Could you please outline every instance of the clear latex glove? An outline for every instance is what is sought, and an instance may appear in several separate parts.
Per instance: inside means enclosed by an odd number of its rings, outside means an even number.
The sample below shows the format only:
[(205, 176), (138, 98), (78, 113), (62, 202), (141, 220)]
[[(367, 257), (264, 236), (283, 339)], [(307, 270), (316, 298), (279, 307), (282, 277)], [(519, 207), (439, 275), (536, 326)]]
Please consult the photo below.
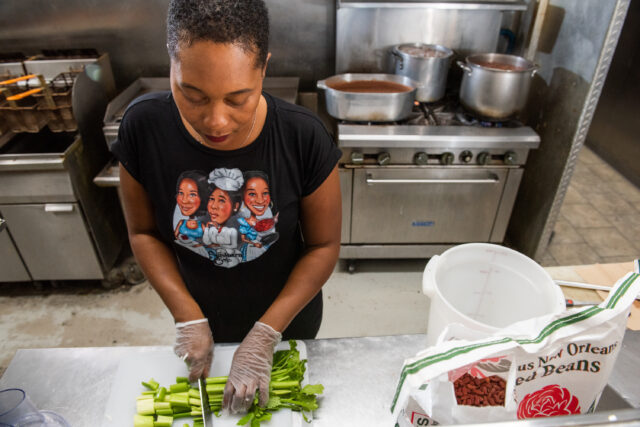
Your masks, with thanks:
[(223, 400), (223, 409), (228, 410), (232, 413), (246, 412), (252, 404), (257, 388), (260, 392), (259, 397), (259, 405), (264, 407), (268, 401), (269, 393), (269, 387), (274, 348), (281, 340), (281, 334), (268, 325), (257, 321), (254, 326), (249, 332), (240, 345), (233, 356), (232, 365), (224, 391)]
[(186, 362), (189, 370), (189, 381), (193, 382), (200, 378), (207, 378), (213, 358), (213, 339), (207, 318), (186, 322), (180, 322), (176, 323), (176, 334), (174, 348), (175, 354)]

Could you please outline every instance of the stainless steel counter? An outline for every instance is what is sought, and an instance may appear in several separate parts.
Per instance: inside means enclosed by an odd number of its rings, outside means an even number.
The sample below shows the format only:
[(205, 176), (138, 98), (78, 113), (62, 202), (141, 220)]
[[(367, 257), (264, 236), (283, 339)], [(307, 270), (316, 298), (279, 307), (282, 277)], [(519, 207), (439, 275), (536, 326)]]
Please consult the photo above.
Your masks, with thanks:
[[(312, 340), (306, 341), (310, 382), (324, 384), (325, 392), (320, 401), (320, 409), (314, 413), (314, 427), (359, 426), (393, 426), (389, 407), (403, 360), (426, 346), (426, 334), (393, 336)], [(18, 350), (0, 381), (0, 388), (19, 387), (26, 391), (37, 407), (61, 413), (73, 426), (99, 425), (105, 409), (106, 401), (120, 361), (146, 352), (158, 350), (163, 347), (108, 347), (104, 348), (67, 348)], [(640, 408), (640, 390), (637, 367), (640, 363), (640, 333), (627, 331), (620, 356), (600, 406), (607, 410), (628, 407)], [(625, 397), (623, 402), (617, 395)]]

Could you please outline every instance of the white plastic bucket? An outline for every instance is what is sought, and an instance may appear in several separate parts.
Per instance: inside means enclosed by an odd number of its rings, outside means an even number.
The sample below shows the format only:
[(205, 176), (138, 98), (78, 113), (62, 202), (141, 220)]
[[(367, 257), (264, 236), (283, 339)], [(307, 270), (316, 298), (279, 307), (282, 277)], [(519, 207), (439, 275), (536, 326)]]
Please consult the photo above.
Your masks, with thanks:
[(431, 300), (427, 340), (429, 345), (435, 344), (438, 337), (448, 324), (458, 323), (467, 328), (485, 333), (492, 333), (515, 322), (547, 314), (560, 312), (566, 309), (565, 300), (561, 290), (546, 271), (537, 263), (523, 254), (499, 245), (480, 243), (471, 243), (457, 246), (447, 250), (439, 256), (433, 256), (426, 266), (423, 276), (423, 291)]

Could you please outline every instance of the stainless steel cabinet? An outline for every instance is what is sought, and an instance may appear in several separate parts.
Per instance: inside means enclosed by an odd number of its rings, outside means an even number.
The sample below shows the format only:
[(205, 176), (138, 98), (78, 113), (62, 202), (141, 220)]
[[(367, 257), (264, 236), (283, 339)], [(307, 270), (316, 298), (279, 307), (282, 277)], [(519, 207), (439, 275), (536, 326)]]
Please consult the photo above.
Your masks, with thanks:
[(0, 270), (2, 273), (2, 281), (18, 282), (21, 281), (29, 281), (30, 277), (22, 262), (21, 258), (16, 249), (6, 227), (0, 225)]
[(419, 168), (400, 168), (385, 167), (353, 169), (353, 195), (351, 217), (351, 243), (454, 243), (474, 241), (489, 241), (499, 207), (508, 172), (506, 168), (439, 167)]
[[(26, 204), (0, 205), (0, 212), (7, 222), (8, 228), (14, 238), (21, 256), (33, 280), (62, 280), (85, 279), (101, 279), (103, 275), (96, 253), (77, 203), (65, 203), (63, 204)], [(4, 270), (2, 280), (7, 280)], [(13, 279), (17, 280), (29, 280), (28, 274), (26, 279)]]

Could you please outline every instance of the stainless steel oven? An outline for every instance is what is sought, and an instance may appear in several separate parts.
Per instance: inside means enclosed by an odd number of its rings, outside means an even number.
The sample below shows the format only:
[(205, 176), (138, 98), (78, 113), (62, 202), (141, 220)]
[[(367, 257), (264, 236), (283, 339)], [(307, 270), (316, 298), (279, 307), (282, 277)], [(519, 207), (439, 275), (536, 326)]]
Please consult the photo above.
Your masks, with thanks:
[(539, 147), (540, 137), (530, 128), (516, 121), (493, 123), (476, 120), (461, 110), (455, 98), (449, 97), (438, 105), (417, 105), (411, 117), (401, 123), (337, 123), (336, 139), (343, 153), (340, 163), (340, 174), (343, 193), (343, 220), (341, 257), (346, 259), (369, 258), (404, 258), (429, 257), (457, 244), (467, 242), (487, 242), (502, 243), (522, 176), (529, 150)]
[[(362, 258), (428, 258), (460, 243), (471, 242), (503, 243), (529, 151), (539, 146), (540, 138), (531, 128), (515, 120), (488, 122), (471, 117), (460, 105), (457, 91), (461, 76), (458, 69), (450, 69), (444, 98), (432, 103), (417, 103), (408, 119), (392, 123), (328, 121), (343, 154), (339, 164), (343, 207), (343, 223), (340, 258), (351, 260)], [(516, 34), (528, 5), (522, 1), (367, 2), (355, 0), (339, 0), (336, 12), (336, 74), (389, 72), (389, 48), (400, 43), (421, 43), (442, 45), (453, 50), (458, 60), (471, 53), (498, 51), (501, 29), (511, 28)]]

